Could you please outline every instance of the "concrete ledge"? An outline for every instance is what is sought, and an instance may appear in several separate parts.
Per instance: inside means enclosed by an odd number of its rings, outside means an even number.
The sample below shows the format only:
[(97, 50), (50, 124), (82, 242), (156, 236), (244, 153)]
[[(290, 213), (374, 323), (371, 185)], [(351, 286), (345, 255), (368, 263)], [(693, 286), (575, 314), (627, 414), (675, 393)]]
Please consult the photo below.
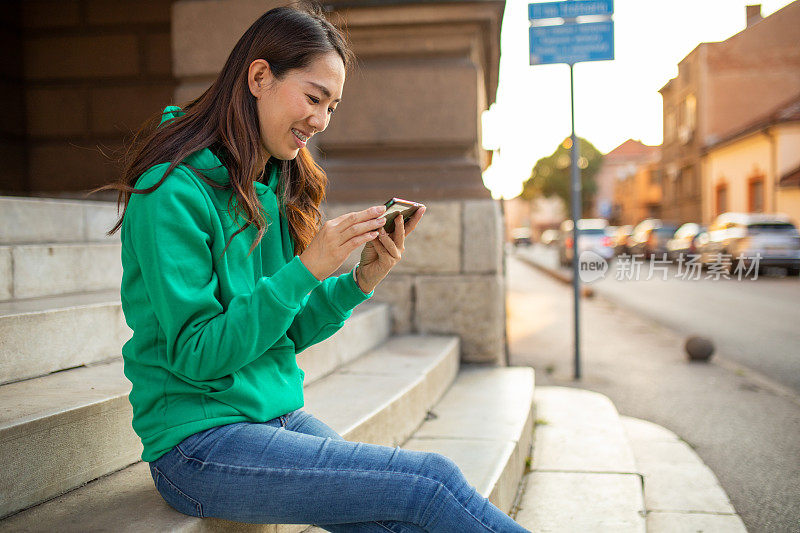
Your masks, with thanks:
[(629, 417), (620, 417), (630, 441), (638, 468), (644, 476), (644, 498), (647, 511), (647, 530), (654, 533), (674, 531), (693, 531), (746, 532), (746, 528), (713, 473), (687, 443), (681, 440), (678, 436), (664, 428), (648, 421)]

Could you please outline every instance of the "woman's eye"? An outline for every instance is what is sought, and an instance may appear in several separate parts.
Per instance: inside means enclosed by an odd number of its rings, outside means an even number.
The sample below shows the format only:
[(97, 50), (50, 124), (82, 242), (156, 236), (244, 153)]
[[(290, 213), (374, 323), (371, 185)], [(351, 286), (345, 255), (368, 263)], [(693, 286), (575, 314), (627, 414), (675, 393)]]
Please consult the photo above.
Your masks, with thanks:
[[(317, 104), (321, 101), (313, 96), (307, 95), (308, 97), (312, 102), (312, 103)], [(327, 108), (331, 115), (332, 114), (333, 114), (335, 110), (331, 108)]]

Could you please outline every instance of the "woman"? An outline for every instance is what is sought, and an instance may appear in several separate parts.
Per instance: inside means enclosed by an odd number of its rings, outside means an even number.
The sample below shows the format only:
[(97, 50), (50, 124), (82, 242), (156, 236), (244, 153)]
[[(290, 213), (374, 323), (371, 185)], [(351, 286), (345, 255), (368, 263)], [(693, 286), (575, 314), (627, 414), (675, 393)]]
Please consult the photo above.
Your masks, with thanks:
[[(308, 138), (325, 129), (341, 98), (346, 69), (354, 59), (342, 36), (314, 6), (303, 11), (286, 7), (269, 10), (242, 35), (212, 87), (183, 109), (171, 105), (162, 112), (159, 125), (131, 154), (121, 181), (104, 188), (119, 188), (127, 207), (113, 232), (121, 226), (123, 277), (121, 292), (123, 312), (135, 335), (123, 347), (125, 374), (132, 383), (133, 426), (143, 443), (142, 460), (148, 462), (157, 490), (172, 507), (188, 515), (254, 523), (312, 523), (331, 531), (392, 531), (507, 532), (526, 531), (469, 486), (458, 467), (443, 455), (348, 441), (303, 409), (303, 375), (295, 355), (339, 330), (355, 306), (371, 297), (376, 286), (401, 259), (405, 238), (421, 220), (424, 206), (404, 225), (400, 216), (392, 236), (383, 231), (383, 205), (345, 214), (318, 226), (327, 180), (305, 147)], [(360, 262), (351, 273), (330, 277), (352, 251), (364, 244)], [(265, 229), (261, 210), (271, 219)]]

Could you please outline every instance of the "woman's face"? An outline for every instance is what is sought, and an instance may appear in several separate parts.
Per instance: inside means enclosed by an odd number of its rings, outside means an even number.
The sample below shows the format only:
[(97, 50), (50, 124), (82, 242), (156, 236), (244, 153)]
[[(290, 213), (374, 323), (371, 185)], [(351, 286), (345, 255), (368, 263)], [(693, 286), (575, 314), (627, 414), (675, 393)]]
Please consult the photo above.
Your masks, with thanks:
[[(248, 81), (251, 92), (256, 97), (262, 148), (265, 152), (263, 163), (271, 156), (281, 160), (290, 160), (296, 157), (301, 147), (305, 146), (310, 136), (326, 129), (332, 113), (341, 99), (345, 75), (343, 62), (337, 53), (330, 52), (316, 58), (306, 69), (289, 71), (282, 81), (274, 78), (267, 62), (260, 58), (250, 64)], [(291, 130), (295, 130), (306, 137), (305, 142), (299, 139)]]

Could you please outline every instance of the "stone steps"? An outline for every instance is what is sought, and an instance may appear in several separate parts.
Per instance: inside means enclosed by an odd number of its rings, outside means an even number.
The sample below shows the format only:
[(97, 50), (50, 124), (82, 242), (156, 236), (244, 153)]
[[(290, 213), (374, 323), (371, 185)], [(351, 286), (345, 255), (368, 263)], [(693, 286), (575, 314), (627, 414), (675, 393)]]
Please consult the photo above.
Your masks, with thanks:
[(688, 445), (673, 433), (651, 422), (619, 415), (607, 396), (584, 389), (548, 386), (536, 388), (535, 398), (537, 417), (534, 433), (534, 452), (531, 470), (522, 481), (519, 507), (512, 514), (518, 523), (533, 531), (564, 532), (587, 531), (670, 533), (680, 531), (746, 532), (746, 528), (711, 471)]
[[(347, 439), (393, 446), (406, 441), (425, 418), (427, 413), (449, 388), (456, 376), (459, 366), (459, 342), (457, 337), (406, 335), (391, 338), (361, 357), (346, 363), (306, 387), (304, 408), (325, 422)], [(292, 525), (266, 526), (235, 523), (217, 519), (199, 519), (178, 513), (166, 504), (155, 490), (146, 462), (131, 460), (131, 465), (96, 479), (81, 487), (43, 503), (0, 520), (0, 529), (16, 530), (103, 531), (175, 531), (217, 529), (230, 530), (246, 529), (288, 532), (305, 530), (309, 525)], [(9, 480), (1, 493), (19, 498), (20, 490), (31, 483), (41, 486), (45, 481)], [(70, 443), (62, 445), (66, 456), (74, 460), (86, 452)], [(42, 471), (34, 459), (31, 470)], [(8, 458), (15, 462), (23, 459)]]
[(535, 395), (537, 409), (532, 470), (526, 477), (519, 509), (514, 518), (523, 526), (534, 531), (563, 532), (590, 531), (594, 532), (605, 531), (618, 533), (645, 532), (645, 508), (642, 489), (643, 479), (637, 469), (633, 453), (615, 407), (605, 395), (581, 389), (561, 387), (537, 387)]
[(120, 239), (118, 230), (112, 237), (104, 234), (115, 225), (118, 219), (116, 202), (0, 196), (0, 241), (3, 245), (95, 242), (118, 243)]
[(746, 529), (714, 474), (688, 444), (670, 431), (649, 421), (623, 416), (621, 421), (631, 444), (638, 469), (644, 477), (644, 499), (647, 512), (646, 524), (648, 533), (665, 533), (675, 531), (694, 531), (736, 533), (746, 533)]
[(0, 383), (9, 383), (45, 375), (49, 373), (103, 361), (120, 354), (122, 345), (131, 337), (132, 332), (125, 322), (121, 307), (119, 288), (110, 290), (0, 302)]
[[(9, 340), (30, 338), (33, 342), (28, 347), (21, 341), (21, 349), (15, 350), (4, 340), (2, 355), (4, 377), (33, 374), (37, 377), (0, 385), (0, 455), (0, 494), (10, 497), (0, 497), (0, 517), (33, 505), (139, 460), (142, 449), (141, 443), (131, 427), (132, 411), (128, 398), (132, 386), (124, 375), (121, 356), (56, 372), (77, 360), (58, 357), (60, 346), (69, 347), (79, 336), (91, 337), (92, 327), (101, 332), (102, 316), (95, 322), (80, 320), (93, 311), (107, 312), (107, 300), (99, 299), (100, 303), (75, 305), (57, 310), (48, 309), (46, 303), (17, 302), (14, 313), (0, 317), (0, 331), (5, 335), (13, 323), (18, 333)], [(300, 353), (301, 365), (306, 372), (305, 384), (313, 384), (351, 360), (379, 346), (389, 336), (389, 309), (387, 305), (366, 302), (354, 309), (352, 316), (335, 335)], [(43, 338), (43, 330), (36, 328), (51, 319), (50, 336)], [(122, 343), (111, 341), (116, 350), (101, 351), (97, 347), (96, 354), (119, 352)], [(49, 363), (48, 356), (63, 364)], [(28, 305), (28, 311), (19, 308)], [(74, 350), (79, 354), (80, 344)], [(49, 316), (63, 314), (61, 318)]]
[(11, 268), (10, 280), (10, 290), (7, 284), (4, 290), (4, 300), (13, 300), (108, 289), (119, 289), (122, 272), (120, 257), (122, 245), (118, 242), (81, 242), (74, 243), (20, 244), (16, 245), (0, 246), (0, 257), (10, 258)]
[[(121, 354), (121, 347), (133, 334), (126, 322), (121, 306), (118, 280), (116, 289), (0, 302), (0, 384), (9, 383), (44, 375), (53, 372), (108, 360)], [(356, 308), (350, 318), (336, 335), (304, 351), (301, 356), (305, 359), (306, 379), (329, 372), (348, 357), (355, 357), (378, 344), (389, 335), (390, 323), (389, 308), (384, 304), (365, 302)]]

